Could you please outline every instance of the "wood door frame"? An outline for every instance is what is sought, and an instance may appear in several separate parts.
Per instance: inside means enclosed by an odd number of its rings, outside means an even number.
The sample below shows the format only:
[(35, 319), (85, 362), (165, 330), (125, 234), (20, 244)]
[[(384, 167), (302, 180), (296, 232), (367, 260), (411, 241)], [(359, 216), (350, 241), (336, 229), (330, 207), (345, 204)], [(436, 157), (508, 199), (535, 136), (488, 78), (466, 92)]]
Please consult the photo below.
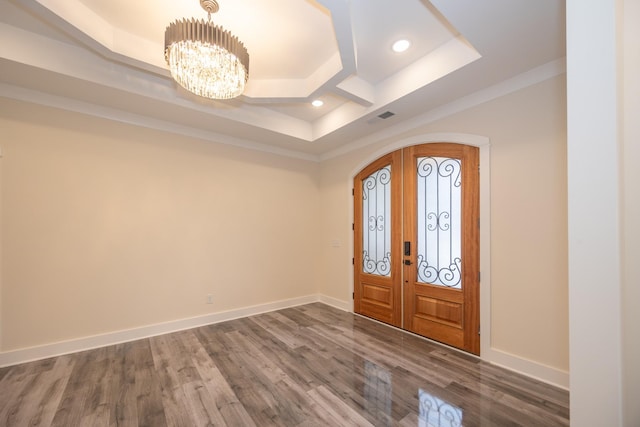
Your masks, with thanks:
[[(351, 197), (354, 179), (359, 172), (374, 160), (399, 149), (414, 145), (445, 142), (457, 143), (479, 147), (480, 173), (480, 269), (481, 275), (480, 298), (480, 321), (481, 327), (480, 354), (483, 359), (491, 360), (508, 365), (519, 361), (509, 357), (491, 347), (491, 273), (490, 269), (491, 263), (490, 239), (491, 235), (490, 182), (490, 139), (484, 136), (469, 134), (442, 132), (444, 133), (426, 133), (399, 140), (364, 157), (361, 161), (351, 172), (345, 185), (345, 193)], [(348, 227), (350, 239), (348, 239), (351, 256), (354, 257), (354, 245), (352, 225), (354, 220), (354, 206), (353, 199), (350, 199)], [(350, 264), (348, 289), (351, 296), (354, 291), (354, 270)], [(354, 303), (353, 299), (346, 305), (338, 304), (349, 311), (354, 312)]]

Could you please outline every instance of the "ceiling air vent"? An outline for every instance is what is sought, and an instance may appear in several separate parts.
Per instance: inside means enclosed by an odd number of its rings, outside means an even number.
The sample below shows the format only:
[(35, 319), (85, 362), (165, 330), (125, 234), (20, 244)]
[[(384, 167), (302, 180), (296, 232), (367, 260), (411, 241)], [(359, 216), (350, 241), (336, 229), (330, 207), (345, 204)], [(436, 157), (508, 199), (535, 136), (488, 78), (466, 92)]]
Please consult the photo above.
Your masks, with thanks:
[(377, 116), (382, 119), (386, 119), (395, 115), (396, 114), (390, 111), (387, 111)]

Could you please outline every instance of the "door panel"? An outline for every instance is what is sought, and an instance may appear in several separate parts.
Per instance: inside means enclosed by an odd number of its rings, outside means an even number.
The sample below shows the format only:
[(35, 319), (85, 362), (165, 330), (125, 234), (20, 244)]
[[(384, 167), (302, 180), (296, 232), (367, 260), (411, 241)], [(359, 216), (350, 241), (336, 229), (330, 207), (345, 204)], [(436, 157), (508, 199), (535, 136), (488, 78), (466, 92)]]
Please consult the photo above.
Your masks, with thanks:
[(397, 151), (379, 159), (359, 173), (354, 180), (354, 218), (354, 311), (395, 326), (401, 326), (402, 318), (401, 283), (401, 233), (396, 232), (401, 228), (402, 216), (401, 209), (402, 187), (401, 152)]
[(479, 187), (478, 148), (455, 144), (425, 144), (404, 149), (404, 239), (417, 249), (411, 256), (405, 256), (404, 277), (404, 328), (411, 331), (474, 353), (479, 354), (478, 268), (479, 264), (478, 199)]

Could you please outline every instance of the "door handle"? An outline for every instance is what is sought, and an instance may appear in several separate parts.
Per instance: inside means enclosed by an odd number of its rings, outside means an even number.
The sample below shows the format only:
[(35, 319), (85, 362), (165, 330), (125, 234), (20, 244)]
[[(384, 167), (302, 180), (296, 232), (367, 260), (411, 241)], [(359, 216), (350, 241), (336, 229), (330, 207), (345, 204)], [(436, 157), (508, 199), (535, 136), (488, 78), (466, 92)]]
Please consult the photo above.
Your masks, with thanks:
[(406, 256), (410, 256), (411, 254), (411, 242), (409, 241), (405, 241), (404, 244), (404, 255)]
[(405, 260), (404, 259), (404, 264), (408, 266), (411, 265), (412, 265), (412, 264), (411, 260), (407, 260), (409, 259)]

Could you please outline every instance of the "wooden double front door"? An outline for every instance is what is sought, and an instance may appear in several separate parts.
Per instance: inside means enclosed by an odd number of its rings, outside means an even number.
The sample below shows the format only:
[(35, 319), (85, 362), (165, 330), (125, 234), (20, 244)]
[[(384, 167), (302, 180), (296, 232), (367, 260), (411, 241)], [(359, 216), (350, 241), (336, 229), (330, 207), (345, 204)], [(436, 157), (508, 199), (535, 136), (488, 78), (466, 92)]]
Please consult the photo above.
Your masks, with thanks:
[(384, 156), (363, 169), (354, 180), (354, 311), (358, 313), (479, 355), (479, 161), (477, 147), (448, 143), (432, 143), (405, 148)]

